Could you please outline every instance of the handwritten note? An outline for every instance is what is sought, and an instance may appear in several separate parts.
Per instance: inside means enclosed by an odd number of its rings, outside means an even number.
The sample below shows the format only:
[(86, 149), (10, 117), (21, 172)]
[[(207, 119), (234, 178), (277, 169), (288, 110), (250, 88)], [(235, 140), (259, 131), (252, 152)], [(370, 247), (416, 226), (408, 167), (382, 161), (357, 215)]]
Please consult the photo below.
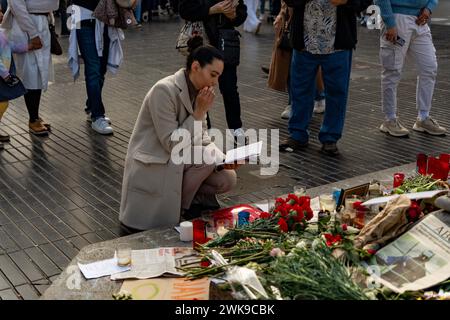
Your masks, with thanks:
[(117, 259), (115, 256), (114, 258), (95, 262), (88, 264), (82, 264), (78, 263), (78, 266), (86, 279), (92, 279), (110, 275), (123, 272), (130, 270), (130, 267), (119, 267), (117, 263)]

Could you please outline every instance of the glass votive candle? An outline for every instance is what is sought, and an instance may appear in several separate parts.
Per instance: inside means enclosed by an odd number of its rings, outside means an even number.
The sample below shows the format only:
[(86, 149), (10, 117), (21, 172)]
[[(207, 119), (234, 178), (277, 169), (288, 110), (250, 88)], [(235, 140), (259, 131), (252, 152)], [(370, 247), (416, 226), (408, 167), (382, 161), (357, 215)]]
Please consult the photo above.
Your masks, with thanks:
[(123, 267), (131, 265), (132, 260), (131, 257), (131, 253), (132, 251), (130, 245), (126, 243), (122, 243), (117, 245), (116, 254), (117, 258), (117, 262), (119, 266)]
[(320, 208), (322, 211), (329, 211), (330, 213), (335, 211), (336, 207), (336, 202), (332, 194), (323, 194), (319, 196), (319, 200)]
[(298, 197), (305, 196), (306, 194), (306, 187), (302, 185), (295, 185), (293, 189), (294, 194)]

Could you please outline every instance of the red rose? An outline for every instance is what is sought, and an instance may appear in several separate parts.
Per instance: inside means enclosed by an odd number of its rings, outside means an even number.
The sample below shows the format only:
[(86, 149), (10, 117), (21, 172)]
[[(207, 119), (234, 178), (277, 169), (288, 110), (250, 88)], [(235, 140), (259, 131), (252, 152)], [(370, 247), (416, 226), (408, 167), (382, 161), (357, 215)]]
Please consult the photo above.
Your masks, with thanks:
[(420, 205), (415, 201), (412, 201), (410, 207), (407, 212), (407, 217), (409, 221), (414, 221), (418, 219), (422, 213)]
[(280, 230), (283, 232), (288, 232), (288, 226), (286, 222), (283, 218), (280, 218), (278, 222), (279, 227), (280, 225)]
[(334, 236), (333, 241), (335, 243), (340, 242), (342, 240), (342, 236), (339, 234), (338, 234)]
[(374, 255), (377, 251), (373, 249), (367, 249), (367, 253), (371, 255)]
[(308, 196), (303, 196), (299, 198), (299, 204), (302, 206), (310, 207), (310, 197)]
[(201, 261), (201, 267), (205, 267), (205, 268), (210, 266), (210, 264), (211, 264), (209, 260), (203, 260), (205, 261)]
[(305, 211), (306, 215), (306, 218), (308, 221), (312, 219), (314, 215), (312, 209), (308, 207)]
[(299, 202), (299, 198), (294, 194), (289, 194), (287, 198), (287, 201), (292, 200), (293, 200), (293, 204), (295, 204)]
[(269, 213), (267, 212), (263, 212), (260, 214), (260, 218), (264, 219), (268, 219), (272, 217), (273, 216)]
[(297, 217), (297, 221), (302, 221), (305, 217), (303, 212), (301, 211), (299, 212), (297, 212), (297, 216), (295, 217)]
[(347, 224), (342, 224), (342, 226), (341, 226), (343, 231), (347, 231)]
[(276, 198), (275, 203), (276, 206), (282, 204), (286, 203), (284, 202), (286, 201), (282, 198)]

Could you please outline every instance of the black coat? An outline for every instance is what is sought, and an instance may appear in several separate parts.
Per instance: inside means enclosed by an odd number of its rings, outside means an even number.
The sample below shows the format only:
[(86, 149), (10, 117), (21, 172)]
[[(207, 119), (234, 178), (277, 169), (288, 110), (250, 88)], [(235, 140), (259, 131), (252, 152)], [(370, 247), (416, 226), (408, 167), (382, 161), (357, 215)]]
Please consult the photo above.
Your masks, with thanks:
[[(356, 18), (359, 13), (367, 9), (368, 6), (372, 4), (372, 0), (348, 0), (347, 4), (338, 6), (337, 9), (337, 20), (335, 42), (335, 50), (350, 50), (356, 48), (357, 38), (357, 29)], [(310, 0), (283, 0), (287, 5), (294, 8), (294, 11), (291, 24), (291, 28), (292, 42), (294, 49), (301, 51), (305, 48), (304, 39), (304, 19), (305, 5)]]
[(225, 15), (219, 14), (209, 15), (209, 8), (222, 0), (181, 0), (179, 3), (179, 13), (182, 18), (189, 21), (203, 21), (204, 26), (211, 45), (217, 47), (218, 45), (219, 29), (233, 29), (244, 23), (247, 17), (247, 8), (243, 1), (244, 0), (239, 0), (239, 3), (236, 9), (236, 18), (233, 20), (228, 19)]

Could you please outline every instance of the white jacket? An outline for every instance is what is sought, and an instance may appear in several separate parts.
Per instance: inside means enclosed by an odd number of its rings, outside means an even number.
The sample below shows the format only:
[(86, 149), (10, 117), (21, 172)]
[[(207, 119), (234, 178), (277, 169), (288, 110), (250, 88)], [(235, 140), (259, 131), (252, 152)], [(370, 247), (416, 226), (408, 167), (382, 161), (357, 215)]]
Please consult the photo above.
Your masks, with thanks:
[[(120, 28), (108, 27), (108, 35), (110, 39), (109, 51), (107, 68), (112, 74), (116, 74), (123, 60), (123, 51), (121, 45), (121, 41), (125, 39), (124, 33)], [(71, 31), (69, 39), (68, 60), (68, 65), (72, 72), (75, 81), (79, 76), (80, 69), (79, 56), (79, 50), (75, 27)], [(96, 19), (95, 34), (96, 49), (99, 57), (103, 57), (103, 47), (104, 49), (103, 37), (104, 23)], [(80, 20), (94, 19), (92, 11), (82, 7), (78, 7), (80, 14)]]

